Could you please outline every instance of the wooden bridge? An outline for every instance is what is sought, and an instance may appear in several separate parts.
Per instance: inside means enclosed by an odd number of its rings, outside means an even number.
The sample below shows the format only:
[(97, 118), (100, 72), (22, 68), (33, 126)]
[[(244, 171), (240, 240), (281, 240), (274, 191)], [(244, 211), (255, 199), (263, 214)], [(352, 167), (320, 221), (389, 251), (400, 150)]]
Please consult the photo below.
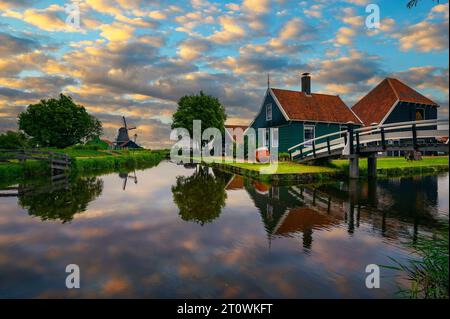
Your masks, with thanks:
[(70, 169), (72, 158), (66, 154), (53, 152), (32, 150), (0, 150), (0, 161), (6, 161), (17, 160), (23, 164), (28, 160), (45, 161), (49, 163), (52, 175), (64, 173)]
[(449, 149), (448, 141), (444, 143), (440, 141), (441, 138), (448, 137), (449, 132), (448, 127), (449, 123), (448, 120), (423, 120), (421, 121), (414, 121), (370, 126), (354, 129), (352, 123), (348, 123), (348, 129), (344, 131), (340, 131), (315, 138), (296, 145), (288, 149), (291, 159), (298, 162), (303, 163), (320, 159), (345, 158), (349, 159), (349, 174), (351, 178), (359, 178), (359, 157), (368, 157), (368, 176), (376, 176), (376, 162), (377, 154), (381, 152), (394, 151), (419, 151), (444, 152), (448, 153)]

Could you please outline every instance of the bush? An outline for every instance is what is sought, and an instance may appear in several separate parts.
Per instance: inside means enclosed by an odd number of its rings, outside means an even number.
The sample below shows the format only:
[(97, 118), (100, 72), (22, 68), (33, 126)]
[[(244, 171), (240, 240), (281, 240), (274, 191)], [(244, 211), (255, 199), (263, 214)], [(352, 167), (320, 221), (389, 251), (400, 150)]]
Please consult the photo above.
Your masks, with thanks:
[(290, 159), (290, 154), (286, 152), (280, 152), (278, 156), (279, 157), (279, 161), (289, 161)]
[(79, 150), (97, 150), (104, 149), (101, 146), (97, 145), (93, 145), (85, 144), (87, 145), (80, 144), (78, 144), (73, 146), (68, 148), (68, 149)]
[(29, 141), (25, 135), (26, 134), (20, 133), (22, 132), (7, 131), (6, 133), (2, 134), (0, 134), (0, 149), (18, 149), (25, 148), (29, 145)]

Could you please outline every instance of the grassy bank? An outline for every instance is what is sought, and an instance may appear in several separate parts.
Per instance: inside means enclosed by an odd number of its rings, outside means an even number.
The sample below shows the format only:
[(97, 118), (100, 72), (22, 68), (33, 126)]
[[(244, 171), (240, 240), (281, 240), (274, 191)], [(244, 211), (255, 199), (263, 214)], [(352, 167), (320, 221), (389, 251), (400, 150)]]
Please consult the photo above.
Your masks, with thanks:
[(148, 166), (152, 166), (158, 163), (166, 157), (165, 152), (153, 151), (128, 151), (116, 155), (84, 157), (76, 157), (73, 168), (76, 173), (82, 174), (100, 171), (104, 172), (109, 171), (113, 171), (122, 168), (143, 168)]
[[(45, 151), (50, 151), (64, 153), (70, 155), (73, 159), (71, 174), (83, 174), (94, 173), (94, 174), (114, 171), (123, 168), (142, 168), (154, 166), (167, 156), (167, 151), (153, 151), (147, 150), (131, 151), (123, 150), (119, 151), (107, 150), (109, 151), (93, 150), (59, 149), (45, 149)], [(36, 178), (40, 178), (49, 175), (50, 169), (48, 163), (40, 161), (27, 160), (24, 166), (16, 161), (6, 162), (0, 162), (0, 186), (6, 186), (13, 183), (17, 183), (25, 179)]]
[[(408, 161), (401, 157), (393, 157), (377, 158), (377, 176), (382, 177), (399, 176), (421, 174), (440, 173), (438, 172), (448, 171), (449, 163), (449, 156), (439, 156), (435, 157), (425, 157), (419, 161)], [(332, 165), (347, 174), (348, 170), (348, 160), (333, 160)], [(361, 158), (359, 164), (361, 177), (367, 175), (367, 158)]]
[[(234, 163), (230, 161), (220, 161), (210, 164), (227, 171), (258, 179), (267, 181), (274, 180), (286, 181), (290, 180), (294, 181), (309, 182), (335, 178), (348, 175), (348, 160), (334, 160), (326, 166), (300, 164), (293, 162), (279, 162), (277, 168), (272, 171), (267, 171), (269, 164), (247, 163)], [(401, 157), (397, 157), (381, 158), (377, 159), (377, 175), (380, 177), (401, 176), (423, 174), (437, 173), (447, 171), (449, 166), (448, 160), (448, 156), (442, 156), (440, 157), (425, 157), (420, 161), (408, 161)], [(360, 168), (360, 176), (367, 176), (367, 159), (361, 159), (359, 164)]]

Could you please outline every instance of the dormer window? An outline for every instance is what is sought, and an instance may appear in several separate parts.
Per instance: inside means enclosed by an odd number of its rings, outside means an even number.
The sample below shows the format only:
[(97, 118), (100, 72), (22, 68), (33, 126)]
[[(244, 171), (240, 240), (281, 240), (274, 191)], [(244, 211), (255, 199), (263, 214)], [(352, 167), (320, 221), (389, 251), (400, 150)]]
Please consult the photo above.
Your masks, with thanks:
[(272, 104), (270, 103), (268, 104), (266, 104), (266, 121), (271, 121), (272, 119)]

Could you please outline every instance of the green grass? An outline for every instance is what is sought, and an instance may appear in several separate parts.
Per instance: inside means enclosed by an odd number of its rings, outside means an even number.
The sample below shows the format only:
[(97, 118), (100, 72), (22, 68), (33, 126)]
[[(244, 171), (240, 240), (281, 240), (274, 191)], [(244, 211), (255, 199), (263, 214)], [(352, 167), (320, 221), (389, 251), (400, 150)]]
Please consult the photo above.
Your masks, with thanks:
[[(338, 170), (335, 168), (323, 166), (305, 165), (292, 162), (279, 162), (275, 172), (272, 172), (272, 174), (295, 174), (318, 173), (326, 173), (335, 172)], [(227, 165), (254, 171), (264, 174), (264, 170), (268, 168), (270, 164), (245, 163), (227, 163)]]
[(134, 168), (144, 167), (148, 165), (152, 166), (158, 163), (165, 158), (164, 152), (152, 151), (131, 151), (125, 152), (113, 156), (111, 155), (101, 157), (97, 156), (91, 157), (77, 157), (73, 165), (76, 172), (82, 174), (97, 171), (112, 171), (121, 168)]
[[(60, 149), (46, 148), (41, 151), (49, 151), (67, 154), (73, 158), (71, 174), (84, 174), (109, 172), (124, 168), (130, 169), (135, 168), (144, 168), (154, 166), (167, 156), (167, 150), (138, 150), (134, 151), (124, 150), (82, 150), (69, 148), (67, 149)], [(49, 175), (50, 168), (47, 162), (27, 160), (24, 166), (16, 161), (0, 162), (0, 186), (5, 186), (19, 182), (25, 179), (38, 178)]]
[[(408, 161), (402, 157), (386, 157), (377, 159), (377, 176), (382, 177), (387, 177), (402, 176), (422, 174), (436, 174), (444, 171), (448, 171), (449, 163), (449, 156), (437, 156), (435, 157), (425, 157), (419, 161)], [(348, 160), (334, 160), (331, 164), (337, 168), (341, 169), (346, 175), (348, 172)], [(367, 176), (367, 159), (361, 158), (359, 163), (361, 176)]]
[(419, 258), (410, 258), (407, 263), (402, 263), (392, 258), (390, 259), (394, 262), (394, 266), (385, 266), (383, 267), (399, 271), (401, 276), (405, 277), (410, 283), (410, 287), (407, 289), (400, 290), (400, 294), (404, 297), (416, 299), (418, 298), (425, 299), (449, 299), (449, 232), (448, 223), (430, 238), (421, 237), (412, 247)]
[[(403, 173), (436, 171), (436, 168), (448, 169), (449, 161), (448, 156), (441, 156), (437, 157), (425, 157), (420, 161), (408, 161), (401, 157), (395, 157), (377, 158), (377, 168), (379, 175), (390, 175), (387, 173)], [(321, 173), (345, 172), (348, 171), (348, 160), (333, 160), (329, 166), (317, 165), (310, 165), (300, 164), (293, 162), (278, 162), (278, 166), (275, 172), (271, 172), (270, 174), (298, 174)], [(236, 163), (229, 161), (224, 161), (218, 158), (214, 162), (224, 164), (231, 167), (236, 167), (264, 174), (264, 169), (268, 167), (268, 164), (250, 163)], [(363, 158), (359, 162), (361, 176), (367, 175), (367, 159)]]
[[(423, 157), (423, 159), (419, 161), (408, 161), (402, 157), (386, 157), (377, 159), (377, 169), (403, 168), (418, 167), (426, 167), (431, 165), (435, 166), (444, 165), (449, 166), (449, 156), (437, 156), (435, 157)], [(344, 168), (348, 167), (348, 160), (335, 160), (331, 163), (340, 168)], [(360, 169), (367, 169), (367, 158), (362, 158), (359, 163)]]

